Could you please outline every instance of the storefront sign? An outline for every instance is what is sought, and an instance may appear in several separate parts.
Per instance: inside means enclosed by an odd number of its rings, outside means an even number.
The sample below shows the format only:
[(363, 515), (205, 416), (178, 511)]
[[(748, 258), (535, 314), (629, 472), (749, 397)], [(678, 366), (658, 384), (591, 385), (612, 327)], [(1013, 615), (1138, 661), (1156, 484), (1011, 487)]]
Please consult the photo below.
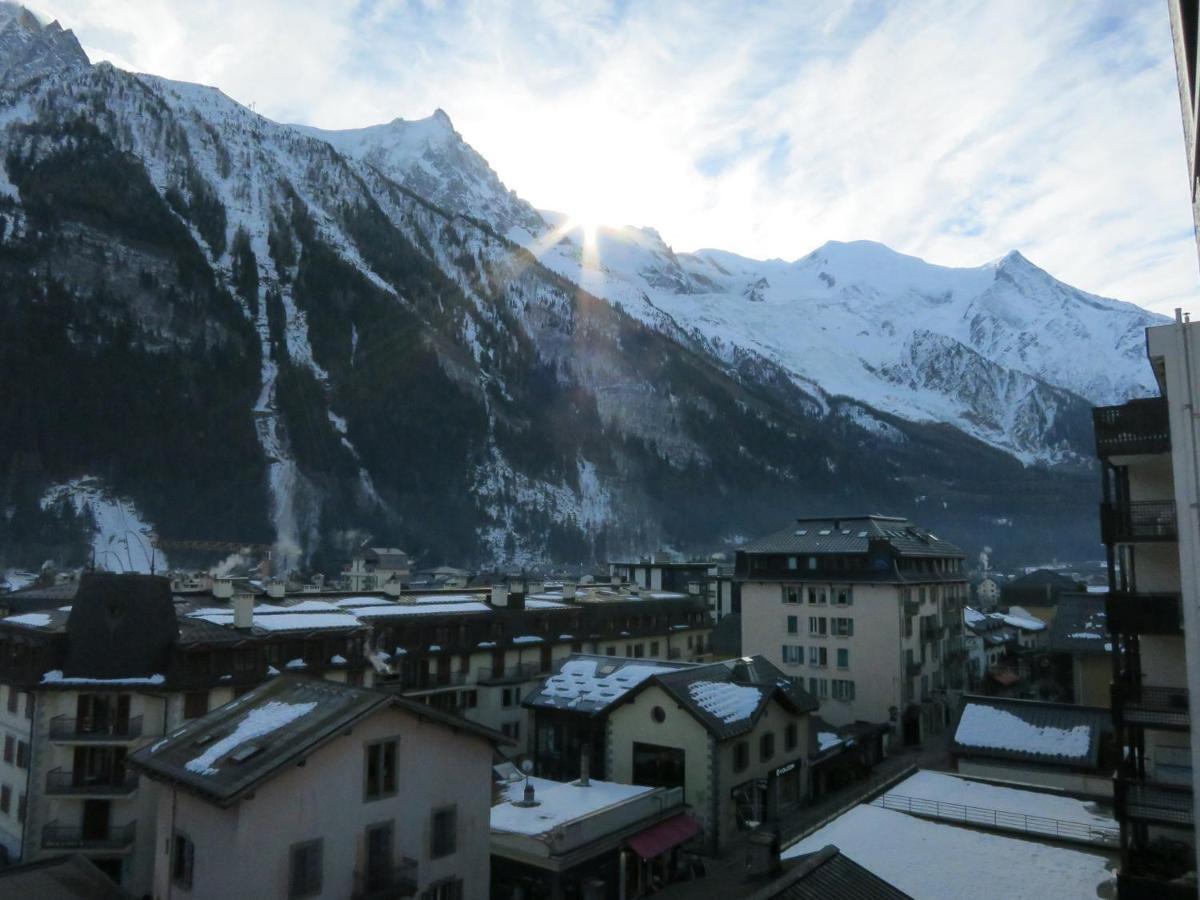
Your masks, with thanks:
[(794, 762), (778, 768), (777, 768), (774, 773), (777, 777), (786, 774), (796, 768), (797, 764), (798, 763)]

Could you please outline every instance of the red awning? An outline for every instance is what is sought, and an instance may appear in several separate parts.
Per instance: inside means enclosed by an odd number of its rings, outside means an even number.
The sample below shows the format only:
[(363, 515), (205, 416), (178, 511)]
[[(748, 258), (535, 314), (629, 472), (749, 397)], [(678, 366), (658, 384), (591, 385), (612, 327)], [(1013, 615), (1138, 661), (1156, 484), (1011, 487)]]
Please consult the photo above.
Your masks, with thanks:
[(643, 860), (649, 860), (683, 843), (702, 831), (700, 824), (686, 814), (679, 814), (656, 824), (629, 839), (629, 845)]

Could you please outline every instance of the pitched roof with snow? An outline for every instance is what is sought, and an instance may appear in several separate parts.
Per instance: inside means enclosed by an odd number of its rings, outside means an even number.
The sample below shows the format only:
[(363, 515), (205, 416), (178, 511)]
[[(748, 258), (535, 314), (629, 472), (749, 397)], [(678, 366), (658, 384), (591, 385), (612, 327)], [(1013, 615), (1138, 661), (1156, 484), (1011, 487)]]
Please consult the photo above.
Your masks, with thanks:
[(604, 712), (613, 704), (652, 676), (693, 666), (687, 663), (574, 654), (562, 663), (557, 672), (545, 680), (541, 686), (523, 702), (529, 708), (562, 709), (593, 715)]
[(1026, 700), (976, 696), (966, 696), (963, 711), (954, 736), (953, 749), (959, 754), (1016, 759), (1058, 765), (1094, 768), (1098, 765), (1102, 735), (1112, 728), (1110, 711), (1104, 708)]
[(1056, 651), (1092, 655), (1100, 655), (1110, 653), (1112, 649), (1111, 637), (1108, 633), (1105, 598), (1103, 594), (1087, 593), (1064, 594), (1059, 597), (1056, 615), (1050, 626), (1047, 642), (1048, 649)]
[(766, 537), (750, 542), (739, 548), (739, 553), (756, 554), (796, 553), (809, 555), (866, 553), (872, 540), (885, 540), (898, 555), (910, 557), (964, 557), (963, 551), (954, 544), (941, 539), (904, 518), (875, 515), (797, 519), (794, 525)]

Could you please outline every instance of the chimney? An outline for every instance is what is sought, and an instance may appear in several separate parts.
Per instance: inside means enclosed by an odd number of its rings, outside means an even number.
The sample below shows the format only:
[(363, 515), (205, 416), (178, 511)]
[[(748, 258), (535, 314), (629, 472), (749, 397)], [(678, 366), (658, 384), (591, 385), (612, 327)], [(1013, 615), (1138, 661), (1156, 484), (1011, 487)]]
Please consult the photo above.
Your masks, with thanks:
[(579, 787), (586, 787), (590, 786), (590, 750), (585, 742), (581, 747), (580, 770), (580, 776), (577, 783)]
[(280, 599), (285, 596), (285, 585), (283, 581), (278, 579), (270, 579), (266, 585), (266, 592), (269, 598)]
[(391, 578), (382, 586), (383, 592), (389, 596), (396, 598), (400, 597), (403, 587), (402, 582), (395, 578)]
[(313, 576), (313, 584), (318, 592), (322, 591), (324, 587), (325, 578), (324, 574), (318, 573)]
[(535, 797), (535, 790), (527, 779), (523, 794), (523, 806), (528, 807), (533, 807), (539, 805), (539, 804)]
[(212, 588), (212, 594), (215, 599), (230, 599), (233, 595), (233, 583), (231, 579), (222, 577), (218, 577), (213, 579)]
[(562, 588), (562, 596), (564, 600), (574, 600), (576, 597), (577, 587), (575, 583), (564, 582)]
[(233, 598), (234, 616), (234, 627), (238, 629), (248, 629), (252, 627), (253, 623), (253, 609), (254, 597), (250, 594), (239, 594)]
[(494, 584), (491, 589), (491, 606), (502, 608), (507, 607), (508, 595), (508, 588), (506, 584)]

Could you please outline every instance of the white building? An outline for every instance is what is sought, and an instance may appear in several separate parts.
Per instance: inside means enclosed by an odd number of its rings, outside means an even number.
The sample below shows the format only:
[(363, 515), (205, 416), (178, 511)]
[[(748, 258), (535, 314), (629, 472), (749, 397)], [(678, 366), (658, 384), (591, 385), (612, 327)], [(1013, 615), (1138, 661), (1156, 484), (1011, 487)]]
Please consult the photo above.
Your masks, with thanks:
[(154, 861), (154, 895), (179, 898), (420, 896), (429, 900), (484, 900), (488, 895), (492, 749), (501, 736), (392, 694), (285, 675), (196, 720), (134, 755), (133, 764), (156, 783), (157, 845)]
[(398, 548), (376, 547), (364, 546), (355, 553), (343, 571), (342, 580), (349, 591), (364, 591), (383, 590), (388, 583), (399, 587), (409, 580), (411, 572), (411, 565), (408, 555)]
[(942, 730), (948, 713), (947, 693), (962, 689), (964, 668), (961, 611), (967, 595), (962, 550), (901, 518), (873, 516), (801, 519), (787, 529), (743, 546), (737, 553), (737, 575), (741, 584), (742, 654), (760, 654), (801, 683), (820, 701), (820, 717), (837, 726), (857, 721), (896, 723), (906, 742), (918, 742), (926, 732)]

